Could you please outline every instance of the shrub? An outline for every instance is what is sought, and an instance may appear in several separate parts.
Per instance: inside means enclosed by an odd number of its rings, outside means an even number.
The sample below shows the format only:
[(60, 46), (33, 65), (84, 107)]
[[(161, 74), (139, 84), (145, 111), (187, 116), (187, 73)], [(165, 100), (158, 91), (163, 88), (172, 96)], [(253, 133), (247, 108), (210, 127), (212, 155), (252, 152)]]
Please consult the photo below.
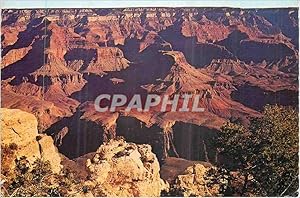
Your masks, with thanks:
[(234, 182), (228, 182), (229, 186), (227, 189), (231, 189), (231, 194), (246, 195), (275, 196), (294, 195), (298, 188), (298, 134), (299, 130), (298, 125), (298, 112), (291, 107), (273, 106), (268, 105), (264, 109), (262, 117), (252, 119), (248, 128), (246, 128), (238, 124), (228, 123), (222, 127), (216, 142), (221, 154), (227, 157), (232, 163), (222, 164), (222, 168), (228, 169), (228, 178), (233, 178), (231, 173), (236, 172), (235, 180), (239, 180), (242, 185), (239, 189), (232, 185)]
[(10, 178), (6, 185), (7, 192), (8, 196), (16, 196), (20, 197), (27, 196), (39, 196), (43, 197), (48, 196), (69, 196), (69, 194), (72, 190), (72, 187), (76, 188), (76, 185), (82, 186), (82, 181), (77, 180), (71, 172), (65, 171), (60, 174), (55, 174), (52, 172), (50, 163), (41, 159), (36, 159), (33, 164), (29, 164), (29, 161), (24, 156), (19, 159), (15, 159), (16, 167), (14, 171), (14, 177)]

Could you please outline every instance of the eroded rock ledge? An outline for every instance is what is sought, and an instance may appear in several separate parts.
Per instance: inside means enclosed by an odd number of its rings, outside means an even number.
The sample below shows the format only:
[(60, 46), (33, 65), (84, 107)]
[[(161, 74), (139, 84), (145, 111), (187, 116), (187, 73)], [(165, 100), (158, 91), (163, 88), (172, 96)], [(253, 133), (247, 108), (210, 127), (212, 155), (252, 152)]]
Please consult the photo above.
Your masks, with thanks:
[[(53, 139), (49, 136), (38, 133), (36, 117), (32, 114), (16, 109), (9, 109), (1, 108), (1, 134), (2, 138), (1, 147), (14, 147), (16, 159), (21, 159), (24, 155), (29, 166), (33, 165), (36, 160), (49, 161), (52, 173), (48, 176), (47, 181), (50, 186), (54, 187), (61, 193), (60, 187), (65, 188), (64, 196), (112, 196), (116, 197), (143, 196), (159, 196), (163, 195), (184, 196), (215, 196), (219, 186), (208, 187), (205, 175), (207, 171), (211, 166), (209, 163), (200, 164), (200, 161), (196, 162), (174, 158), (175, 164), (169, 163), (172, 168), (164, 166), (161, 171), (159, 162), (150, 145), (146, 144), (138, 144), (126, 142), (123, 138), (117, 137), (101, 145), (96, 152), (90, 153), (73, 160), (68, 159), (59, 153), (53, 143)], [(67, 176), (66, 171), (70, 173), (78, 173), (78, 181), (74, 182), (68, 175), (70, 183), (69, 187), (61, 186), (60, 180)], [(9, 168), (12, 173), (17, 169), (14, 159), (9, 160)], [(5, 173), (1, 169), (1, 181), (11, 183)], [(174, 179), (170, 181), (167, 176), (171, 174)], [(161, 179), (161, 175), (165, 180)], [(26, 193), (31, 193), (30, 190)]]
[(160, 196), (160, 192), (168, 187), (166, 183), (160, 178), (159, 170), (160, 170), (159, 164), (155, 154), (152, 153), (150, 145), (143, 144), (141, 145), (137, 145), (133, 143), (128, 143), (121, 139), (119, 140), (112, 140), (100, 146), (93, 158), (87, 160), (86, 165), (91, 177), (91, 181), (101, 185), (103, 193), (108, 196)]
[[(30, 163), (32, 163), (39, 158), (50, 162), (53, 173), (59, 173), (62, 167), (60, 163), (61, 163), (61, 159), (56, 147), (54, 146), (53, 141), (51, 137), (43, 134), (38, 134), (38, 128), (37, 130), (38, 121), (34, 115), (17, 109), (12, 109), (0, 108), (1, 122), (1, 147), (8, 146), (14, 144), (17, 149), (15, 154), (17, 158), (25, 156)], [(13, 170), (15, 165), (13, 160), (11, 164), (11, 169)]]

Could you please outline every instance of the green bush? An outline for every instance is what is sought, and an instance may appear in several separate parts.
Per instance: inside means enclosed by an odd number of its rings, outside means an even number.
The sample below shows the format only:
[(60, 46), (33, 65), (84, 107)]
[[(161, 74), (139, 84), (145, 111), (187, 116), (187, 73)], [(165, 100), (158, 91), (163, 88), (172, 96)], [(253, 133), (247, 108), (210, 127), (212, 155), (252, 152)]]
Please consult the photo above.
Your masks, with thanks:
[[(226, 169), (228, 174), (227, 190), (224, 194), (228, 193), (243, 196), (243, 195), (278, 196), (294, 195), (298, 188), (298, 136), (299, 129), (298, 124), (298, 112), (291, 107), (273, 106), (268, 105), (264, 109), (262, 117), (252, 119), (248, 128), (238, 124), (228, 123), (223, 126), (216, 141), (220, 154), (226, 157), (230, 163), (223, 163), (221, 167)], [(243, 184), (238, 187), (233, 184), (237, 183)], [(232, 173), (235, 173), (234, 178)]]
[[(22, 157), (19, 159), (15, 159), (15, 165), (16, 165), (13, 176), (11, 176), (5, 184), (4, 187), (6, 191), (6, 196), (16, 196), (20, 197), (29, 196), (39, 196), (43, 197), (48, 196), (54, 197), (63, 196), (69, 196), (74, 189), (82, 185), (81, 181), (75, 178), (73, 174), (69, 171), (65, 170), (60, 174), (56, 174), (52, 172), (50, 163), (41, 159), (36, 159), (33, 164), (30, 164), (26, 157)], [(82, 191), (86, 191), (86, 189), (79, 189)]]

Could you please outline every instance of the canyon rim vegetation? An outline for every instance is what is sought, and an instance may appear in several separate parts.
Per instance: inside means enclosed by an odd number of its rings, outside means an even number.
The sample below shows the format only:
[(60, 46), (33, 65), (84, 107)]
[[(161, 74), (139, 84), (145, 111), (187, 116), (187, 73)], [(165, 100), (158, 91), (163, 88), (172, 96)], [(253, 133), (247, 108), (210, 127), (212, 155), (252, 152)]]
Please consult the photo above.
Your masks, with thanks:
[[(299, 49), (298, 8), (247, 9), (231, 8), (149, 8), (101, 8), (2, 9), (1, 29), (1, 195), (6, 196), (278, 196), (297, 195), (298, 183), (298, 94), (299, 90), (298, 79)], [(111, 111), (98, 112), (94, 102), (101, 93), (112, 98), (121, 95), (128, 98), (138, 97), (136, 107), (146, 107), (149, 96), (168, 97), (181, 107), (193, 110), (193, 103), (186, 99), (196, 100), (203, 111), (175, 111), (170, 100), (164, 107), (153, 105), (144, 112), (136, 108), (126, 109), (130, 100), (122, 102), (116, 99), (117, 106)], [(111, 100), (97, 101), (103, 107), (111, 107)]]

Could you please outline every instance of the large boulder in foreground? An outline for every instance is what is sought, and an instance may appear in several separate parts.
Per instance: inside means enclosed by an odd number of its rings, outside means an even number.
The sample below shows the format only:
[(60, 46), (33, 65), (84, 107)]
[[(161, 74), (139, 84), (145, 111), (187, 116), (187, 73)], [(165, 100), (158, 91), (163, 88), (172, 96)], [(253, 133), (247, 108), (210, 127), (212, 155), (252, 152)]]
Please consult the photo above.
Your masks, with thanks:
[[(22, 111), (18, 109), (12, 109), (0, 108), (1, 122), (1, 147), (13, 148), (16, 158), (20, 158), (24, 155), (31, 165), (36, 159), (40, 158), (46, 161), (50, 161), (51, 168), (54, 173), (59, 173), (62, 167), (60, 163), (61, 163), (61, 158), (56, 148), (53, 143), (53, 139), (49, 136), (41, 134), (38, 134), (38, 128), (37, 130), (38, 123), (36, 117), (32, 114)], [(10, 163), (11, 170), (13, 170), (15, 165), (12, 159)]]
[(150, 145), (139, 145), (132, 143), (128, 143), (121, 139), (119, 140), (112, 140), (100, 146), (93, 158), (87, 160), (86, 164), (92, 183), (96, 183), (101, 186), (101, 196), (120, 196), (124, 197), (131, 196), (160, 196), (161, 191), (167, 188), (167, 184), (161, 179), (159, 174), (160, 166), (155, 154), (152, 153)]

